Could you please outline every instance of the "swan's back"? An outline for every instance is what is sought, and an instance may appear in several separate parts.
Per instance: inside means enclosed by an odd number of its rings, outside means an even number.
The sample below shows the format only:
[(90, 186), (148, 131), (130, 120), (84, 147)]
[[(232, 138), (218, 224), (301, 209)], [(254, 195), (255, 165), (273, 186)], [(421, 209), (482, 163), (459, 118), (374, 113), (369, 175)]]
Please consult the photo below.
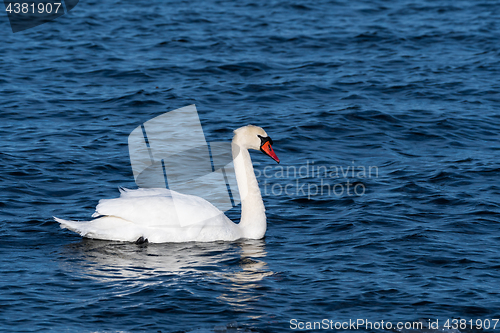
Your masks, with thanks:
[(121, 197), (114, 199), (106, 199), (100, 200), (93, 217), (104, 216), (115, 216), (142, 226), (153, 227), (157, 226), (162, 227), (184, 227), (192, 225), (211, 223), (216, 223), (218, 220), (213, 218), (224, 214), (209, 202), (200, 197), (189, 195), (181, 194), (177, 192), (161, 188), (159, 189), (139, 189), (135, 190), (121, 189)]
[(100, 200), (95, 212), (92, 216), (95, 220), (83, 222), (68, 221), (57, 219), (61, 226), (77, 232), (83, 236), (100, 239), (111, 239), (127, 241), (134, 241), (142, 237), (152, 242), (210, 241), (219, 239), (230, 240), (237, 239), (241, 236), (237, 225), (233, 223), (218, 209), (203, 198), (179, 193), (171, 190), (158, 188), (160, 189), (140, 189), (134, 190), (120, 189), (121, 194), (119, 198)]

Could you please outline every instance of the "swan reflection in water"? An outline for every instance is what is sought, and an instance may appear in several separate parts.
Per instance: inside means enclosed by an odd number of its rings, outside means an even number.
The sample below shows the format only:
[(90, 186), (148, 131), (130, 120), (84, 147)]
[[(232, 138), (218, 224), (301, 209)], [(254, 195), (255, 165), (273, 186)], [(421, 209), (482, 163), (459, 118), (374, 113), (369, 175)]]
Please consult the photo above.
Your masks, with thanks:
[(100, 283), (116, 285), (121, 297), (139, 292), (145, 288), (163, 288), (162, 293), (189, 288), (193, 285), (203, 293), (208, 292), (218, 294), (217, 299), (222, 302), (240, 310), (250, 310), (262, 293), (255, 290), (262, 287), (261, 281), (274, 273), (267, 269), (265, 243), (261, 240), (243, 240), (236, 242), (145, 244), (139, 245), (129, 243), (84, 239), (79, 242), (68, 245), (62, 254), (65, 264), (64, 270), (71, 271), (72, 275), (78, 275), (96, 280)]

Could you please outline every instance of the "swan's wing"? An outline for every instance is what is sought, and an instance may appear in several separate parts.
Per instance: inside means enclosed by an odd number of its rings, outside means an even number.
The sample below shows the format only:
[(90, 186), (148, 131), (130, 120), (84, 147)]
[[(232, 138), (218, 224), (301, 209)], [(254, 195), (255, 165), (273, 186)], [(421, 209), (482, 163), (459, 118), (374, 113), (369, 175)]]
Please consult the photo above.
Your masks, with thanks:
[(222, 212), (209, 202), (202, 198), (194, 196), (181, 194), (167, 189), (146, 189), (130, 190), (122, 189), (120, 198), (100, 200), (93, 217), (104, 216), (115, 216), (138, 225), (150, 227), (184, 227), (194, 225), (204, 225), (220, 223), (221, 220), (227, 219)]
[(161, 196), (170, 197), (174, 194), (182, 195), (180, 193), (164, 188), (149, 188), (129, 189), (121, 187), (119, 189), (121, 198), (143, 197), (146, 196), (148, 197), (153, 196)]

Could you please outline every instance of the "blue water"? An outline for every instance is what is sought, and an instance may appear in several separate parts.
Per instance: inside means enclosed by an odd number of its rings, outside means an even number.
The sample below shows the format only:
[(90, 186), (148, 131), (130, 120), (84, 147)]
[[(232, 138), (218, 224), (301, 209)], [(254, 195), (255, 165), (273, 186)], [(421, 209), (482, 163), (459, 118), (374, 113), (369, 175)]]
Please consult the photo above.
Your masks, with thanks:
[[(500, 318), (500, 5), (495, 1), (478, 0), (462, 1), (258, 1), (90, 1), (82, 1), (68, 14), (39, 27), (13, 34), (5, 14), (0, 21), (0, 185), (0, 331), (15, 332), (291, 332), (290, 321), (350, 320), (399, 321), (466, 319)], [(195, 244), (135, 244), (90, 240), (59, 228), (51, 216), (88, 221), (99, 199), (118, 197), (118, 186), (135, 188), (126, 141), (131, 131), (151, 118), (192, 103), (197, 106), (207, 141), (230, 141), (233, 129), (250, 123), (264, 127), (272, 138), (283, 169), (261, 153), (252, 153), (267, 208), (268, 228), (265, 240)], [(227, 213), (234, 221), (239, 219), (238, 208)]]

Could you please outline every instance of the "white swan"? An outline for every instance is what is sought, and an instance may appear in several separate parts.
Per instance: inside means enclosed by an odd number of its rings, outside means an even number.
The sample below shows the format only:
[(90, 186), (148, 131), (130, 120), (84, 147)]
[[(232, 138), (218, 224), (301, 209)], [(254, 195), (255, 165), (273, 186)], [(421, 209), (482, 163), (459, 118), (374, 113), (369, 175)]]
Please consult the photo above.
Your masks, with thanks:
[(232, 149), (234, 168), (242, 205), (240, 223), (236, 224), (226, 217), (223, 212), (201, 197), (181, 194), (164, 188), (148, 189), (141, 188), (136, 190), (120, 189), (121, 194), (119, 198), (100, 200), (95, 212), (91, 217), (98, 217), (94, 220), (81, 222), (65, 220), (54, 217), (63, 229), (67, 228), (85, 237), (106, 240), (129, 241), (147, 241), (152, 243), (197, 241), (202, 242), (219, 241), (233, 241), (241, 238), (252, 239), (260, 239), (264, 237), (266, 230), (266, 222), (265, 209), (248, 149), (260, 150), (279, 163), (279, 160), (272, 148), (272, 140), (262, 128), (251, 125), (236, 129), (232, 142)]

